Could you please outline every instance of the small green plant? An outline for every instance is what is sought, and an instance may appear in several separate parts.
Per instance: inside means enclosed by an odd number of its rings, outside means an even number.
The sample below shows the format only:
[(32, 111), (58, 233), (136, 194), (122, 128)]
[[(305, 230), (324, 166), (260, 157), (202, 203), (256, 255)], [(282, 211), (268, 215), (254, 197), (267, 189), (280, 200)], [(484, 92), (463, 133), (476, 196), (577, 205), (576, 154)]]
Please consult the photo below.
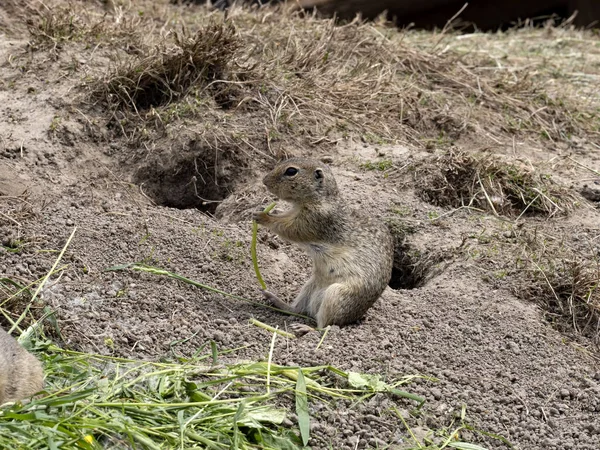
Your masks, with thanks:
[(494, 277), (499, 280), (501, 280), (507, 277), (508, 273), (506, 270), (499, 270), (494, 272)]
[(436, 211), (428, 211), (427, 214), (427, 216), (430, 221), (437, 220), (440, 216), (438, 212)]
[(367, 132), (362, 136), (362, 140), (367, 143), (369, 144), (376, 145), (384, 145), (390, 142), (388, 140), (371, 132)]
[(58, 130), (60, 126), (61, 119), (60, 116), (54, 116), (49, 127), (49, 131), (52, 133), (56, 133)]
[(107, 338), (104, 338), (104, 345), (112, 351), (114, 351), (115, 347), (115, 344), (113, 339), (109, 337), (105, 337)]
[(385, 159), (378, 161), (369, 161), (365, 162), (360, 165), (361, 168), (372, 171), (374, 170), (379, 171), (385, 171), (393, 167), (393, 163), (391, 159)]
[(399, 216), (404, 217), (411, 215), (412, 211), (411, 208), (407, 207), (396, 207), (391, 209), (391, 212)]

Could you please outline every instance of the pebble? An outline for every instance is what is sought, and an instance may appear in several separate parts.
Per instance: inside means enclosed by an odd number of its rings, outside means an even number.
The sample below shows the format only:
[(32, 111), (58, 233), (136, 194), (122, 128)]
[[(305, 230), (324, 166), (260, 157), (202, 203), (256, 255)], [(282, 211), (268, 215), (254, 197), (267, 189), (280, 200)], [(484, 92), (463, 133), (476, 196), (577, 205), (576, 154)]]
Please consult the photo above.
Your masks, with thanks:
[(518, 354), (520, 353), (520, 348), (518, 344), (512, 341), (508, 343), (508, 345), (509, 349), (515, 353)]

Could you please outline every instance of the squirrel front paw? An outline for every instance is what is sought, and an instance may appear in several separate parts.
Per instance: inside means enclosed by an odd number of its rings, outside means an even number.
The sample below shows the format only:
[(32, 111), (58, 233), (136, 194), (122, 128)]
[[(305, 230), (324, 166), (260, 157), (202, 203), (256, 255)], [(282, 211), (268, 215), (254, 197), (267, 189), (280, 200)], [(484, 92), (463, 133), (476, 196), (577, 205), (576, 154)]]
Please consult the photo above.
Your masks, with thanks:
[(268, 213), (265, 213), (262, 209), (253, 212), (252, 219), (256, 222), (261, 225), (263, 225), (269, 222), (269, 217)]

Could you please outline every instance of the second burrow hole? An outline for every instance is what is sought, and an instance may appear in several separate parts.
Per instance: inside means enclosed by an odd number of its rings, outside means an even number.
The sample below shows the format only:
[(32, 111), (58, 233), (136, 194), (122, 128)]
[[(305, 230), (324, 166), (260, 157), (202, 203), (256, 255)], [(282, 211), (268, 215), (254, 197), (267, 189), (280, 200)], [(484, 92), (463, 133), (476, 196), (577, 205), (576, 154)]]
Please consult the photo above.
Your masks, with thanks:
[(234, 187), (238, 183), (245, 165), (241, 158), (231, 149), (217, 150), (211, 147), (204, 147), (195, 142), (187, 143), (186, 148), (171, 152), (166, 158), (157, 158), (138, 169), (134, 176), (134, 182), (140, 184), (144, 193), (159, 205), (181, 209), (189, 209), (194, 208), (213, 215), (219, 203), (230, 195)]
[(389, 287), (395, 290), (407, 290), (419, 288), (425, 285), (429, 280), (442, 271), (442, 263), (444, 259), (438, 252), (432, 251), (428, 252), (417, 249), (414, 245), (410, 244), (407, 237), (412, 231), (396, 222), (388, 222), (388, 226), (394, 238), (394, 259), (391, 279), (389, 283)]

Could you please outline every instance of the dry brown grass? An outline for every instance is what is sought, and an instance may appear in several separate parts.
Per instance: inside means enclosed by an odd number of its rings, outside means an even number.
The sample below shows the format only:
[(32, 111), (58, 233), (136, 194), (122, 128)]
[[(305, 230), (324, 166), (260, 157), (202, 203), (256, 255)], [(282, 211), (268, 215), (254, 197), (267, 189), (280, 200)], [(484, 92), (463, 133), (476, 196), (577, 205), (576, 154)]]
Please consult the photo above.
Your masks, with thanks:
[[(300, 129), (316, 130), (318, 135), (341, 137), (359, 134), (363, 139), (371, 142), (402, 141), (421, 144), (445, 144), (472, 133), (480, 133), (500, 142), (502, 133), (532, 134), (547, 139), (564, 139), (588, 126), (579, 116), (586, 111), (572, 109), (568, 103), (547, 93), (543, 85), (532, 78), (529, 69), (500, 70), (494, 59), (485, 54), (463, 54), (438, 46), (445, 37), (430, 35), (428, 45), (414, 45), (410, 38), (419, 37), (418, 33), (402, 34), (384, 24), (353, 22), (343, 26), (334, 26), (333, 22), (293, 16), (267, 16), (271, 27), (289, 30), (285, 33), (264, 35), (263, 45), (250, 52), (248, 46), (243, 46), (244, 56), (255, 62), (254, 70), (266, 89), (254, 94), (254, 101), (277, 111), (279, 119), (274, 124), (292, 127), (300, 121)], [(247, 42), (267, 31), (257, 27), (251, 29), (252, 35), (247, 34), (249, 27), (239, 27), (241, 40)], [(247, 19), (244, 10), (237, 10), (232, 19)]]
[(28, 30), (31, 35), (30, 45), (36, 50), (52, 48), (56, 50), (59, 45), (66, 41), (80, 37), (85, 33), (94, 33), (96, 25), (90, 27), (86, 30), (86, 23), (69, 7), (56, 7), (58, 8), (48, 10), (36, 11), (37, 15), (32, 18), (27, 19)]
[[(525, 47), (508, 55), (499, 55), (494, 43), (517, 40), (520, 30), (492, 37), (488, 35), (431, 34), (412, 31), (400, 32), (384, 23), (364, 23), (357, 20), (343, 25), (292, 12), (281, 6), (258, 8), (233, 7), (226, 14), (199, 6), (177, 6), (162, 2), (141, 2), (135, 9), (124, 6), (108, 10), (72, 3), (68, 22), (42, 21), (34, 35), (54, 42), (69, 34), (75, 24), (79, 40), (87, 43), (83, 53), (93, 50), (96, 42), (104, 49), (95, 53), (114, 62), (109, 67), (92, 57), (83, 71), (93, 79), (94, 92), (101, 92), (110, 104), (136, 106), (138, 117), (120, 117), (115, 129), (129, 136), (153, 138), (178, 131), (184, 123), (189, 130), (191, 122), (201, 134), (226, 120), (229, 138), (247, 142), (246, 148), (284, 148), (315, 145), (353, 139), (371, 143), (402, 142), (420, 146), (443, 146), (476, 134), (495, 144), (507, 144), (513, 136), (543, 142), (570, 142), (572, 138), (594, 139), (600, 136), (598, 97), (590, 87), (597, 80), (591, 70), (578, 74), (559, 73), (555, 66), (574, 47), (579, 48), (595, 39), (592, 33), (569, 30), (526, 30), (541, 42), (546, 32), (563, 38), (565, 52), (556, 52), (552, 65)], [(124, 47), (127, 37), (116, 40), (108, 36), (129, 36), (135, 28), (141, 36), (134, 50)], [(560, 82), (576, 76), (581, 90), (562, 92)], [(587, 57), (591, 65), (600, 61), (600, 52), (590, 45)], [(215, 30), (214, 23), (221, 23), (224, 31)]]
[(583, 258), (572, 254), (564, 255), (564, 259), (558, 257), (558, 253), (550, 251), (541, 258), (531, 255), (523, 260), (526, 269), (524, 278), (515, 291), (516, 295), (524, 299), (537, 302), (544, 310), (546, 318), (555, 326), (562, 331), (573, 332), (593, 338), (596, 342), (600, 344), (600, 262), (596, 259)]
[[(22, 223), (35, 215), (33, 204), (29, 202), (29, 192), (25, 192), (18, 196), (12, 196), (0, 195), (0, 227), (10, 227), (18, 230), (22, 227)], [(6, 233), (5, 239), (7, 239), (10, 233)], [(1, 245), (8, 245), (5, 241)]]
[(107, 74), (105, 78), (97, 81), (93, 87), (93, 98), (103, 102), (111, 109), (131, 109), (137, 112), (147, 109), (176, 102), (189, 91), (192, 86), (200, 87), (214, 81), (221, 80), (226, 76), (228, 63), (239, 46), (232, 24), (212, 23), (190, 36), (184, 31), (171, 33), (168, 40), (162, 41), (144, 57), (128, 61)]
[(505, 162), (489, 155), (475, 155), (462, 152), (450, 151), (434, 159), (432, 163), (424, 165), (415, 171), (420, 196), (426, 201), (439, 206), (448, 206), (453, 208), (468, 207), (489, 211), (496, 215), (502, 215), (510, 217), (520, 217), (524, 215), (542, 215), (548, 217), (561, 213), (567, 213), (577, 205), (579, 199), (571, 190), (553, 181), (549, 174), (535, 173), (525, 167)]
[(30, 35), (29, 49), (37, 52), (49, 50), (55, 59), (63, 46), (69, 42), (74, 45), (83, 44), (86, 50), (96, 50), (101, 47), (116, 47), (129, 54), (140, 53), (143, 45), (144, 35), (152, 34), (155, 25), (152, 19), (141, 14), (134, 14), (132, 10), (126, 13), (122, 8), (113, 9), (112, 14), (108, 14), (106, 10), (98, 9), (98, 4), (94, 5), (84, 2), (62, 2), (58, 0), (51, 0), (44, 2), (28, 2), (13, 0), (13, 3), (6, 6), (9, 12), (20, 18), (25, 25)]

